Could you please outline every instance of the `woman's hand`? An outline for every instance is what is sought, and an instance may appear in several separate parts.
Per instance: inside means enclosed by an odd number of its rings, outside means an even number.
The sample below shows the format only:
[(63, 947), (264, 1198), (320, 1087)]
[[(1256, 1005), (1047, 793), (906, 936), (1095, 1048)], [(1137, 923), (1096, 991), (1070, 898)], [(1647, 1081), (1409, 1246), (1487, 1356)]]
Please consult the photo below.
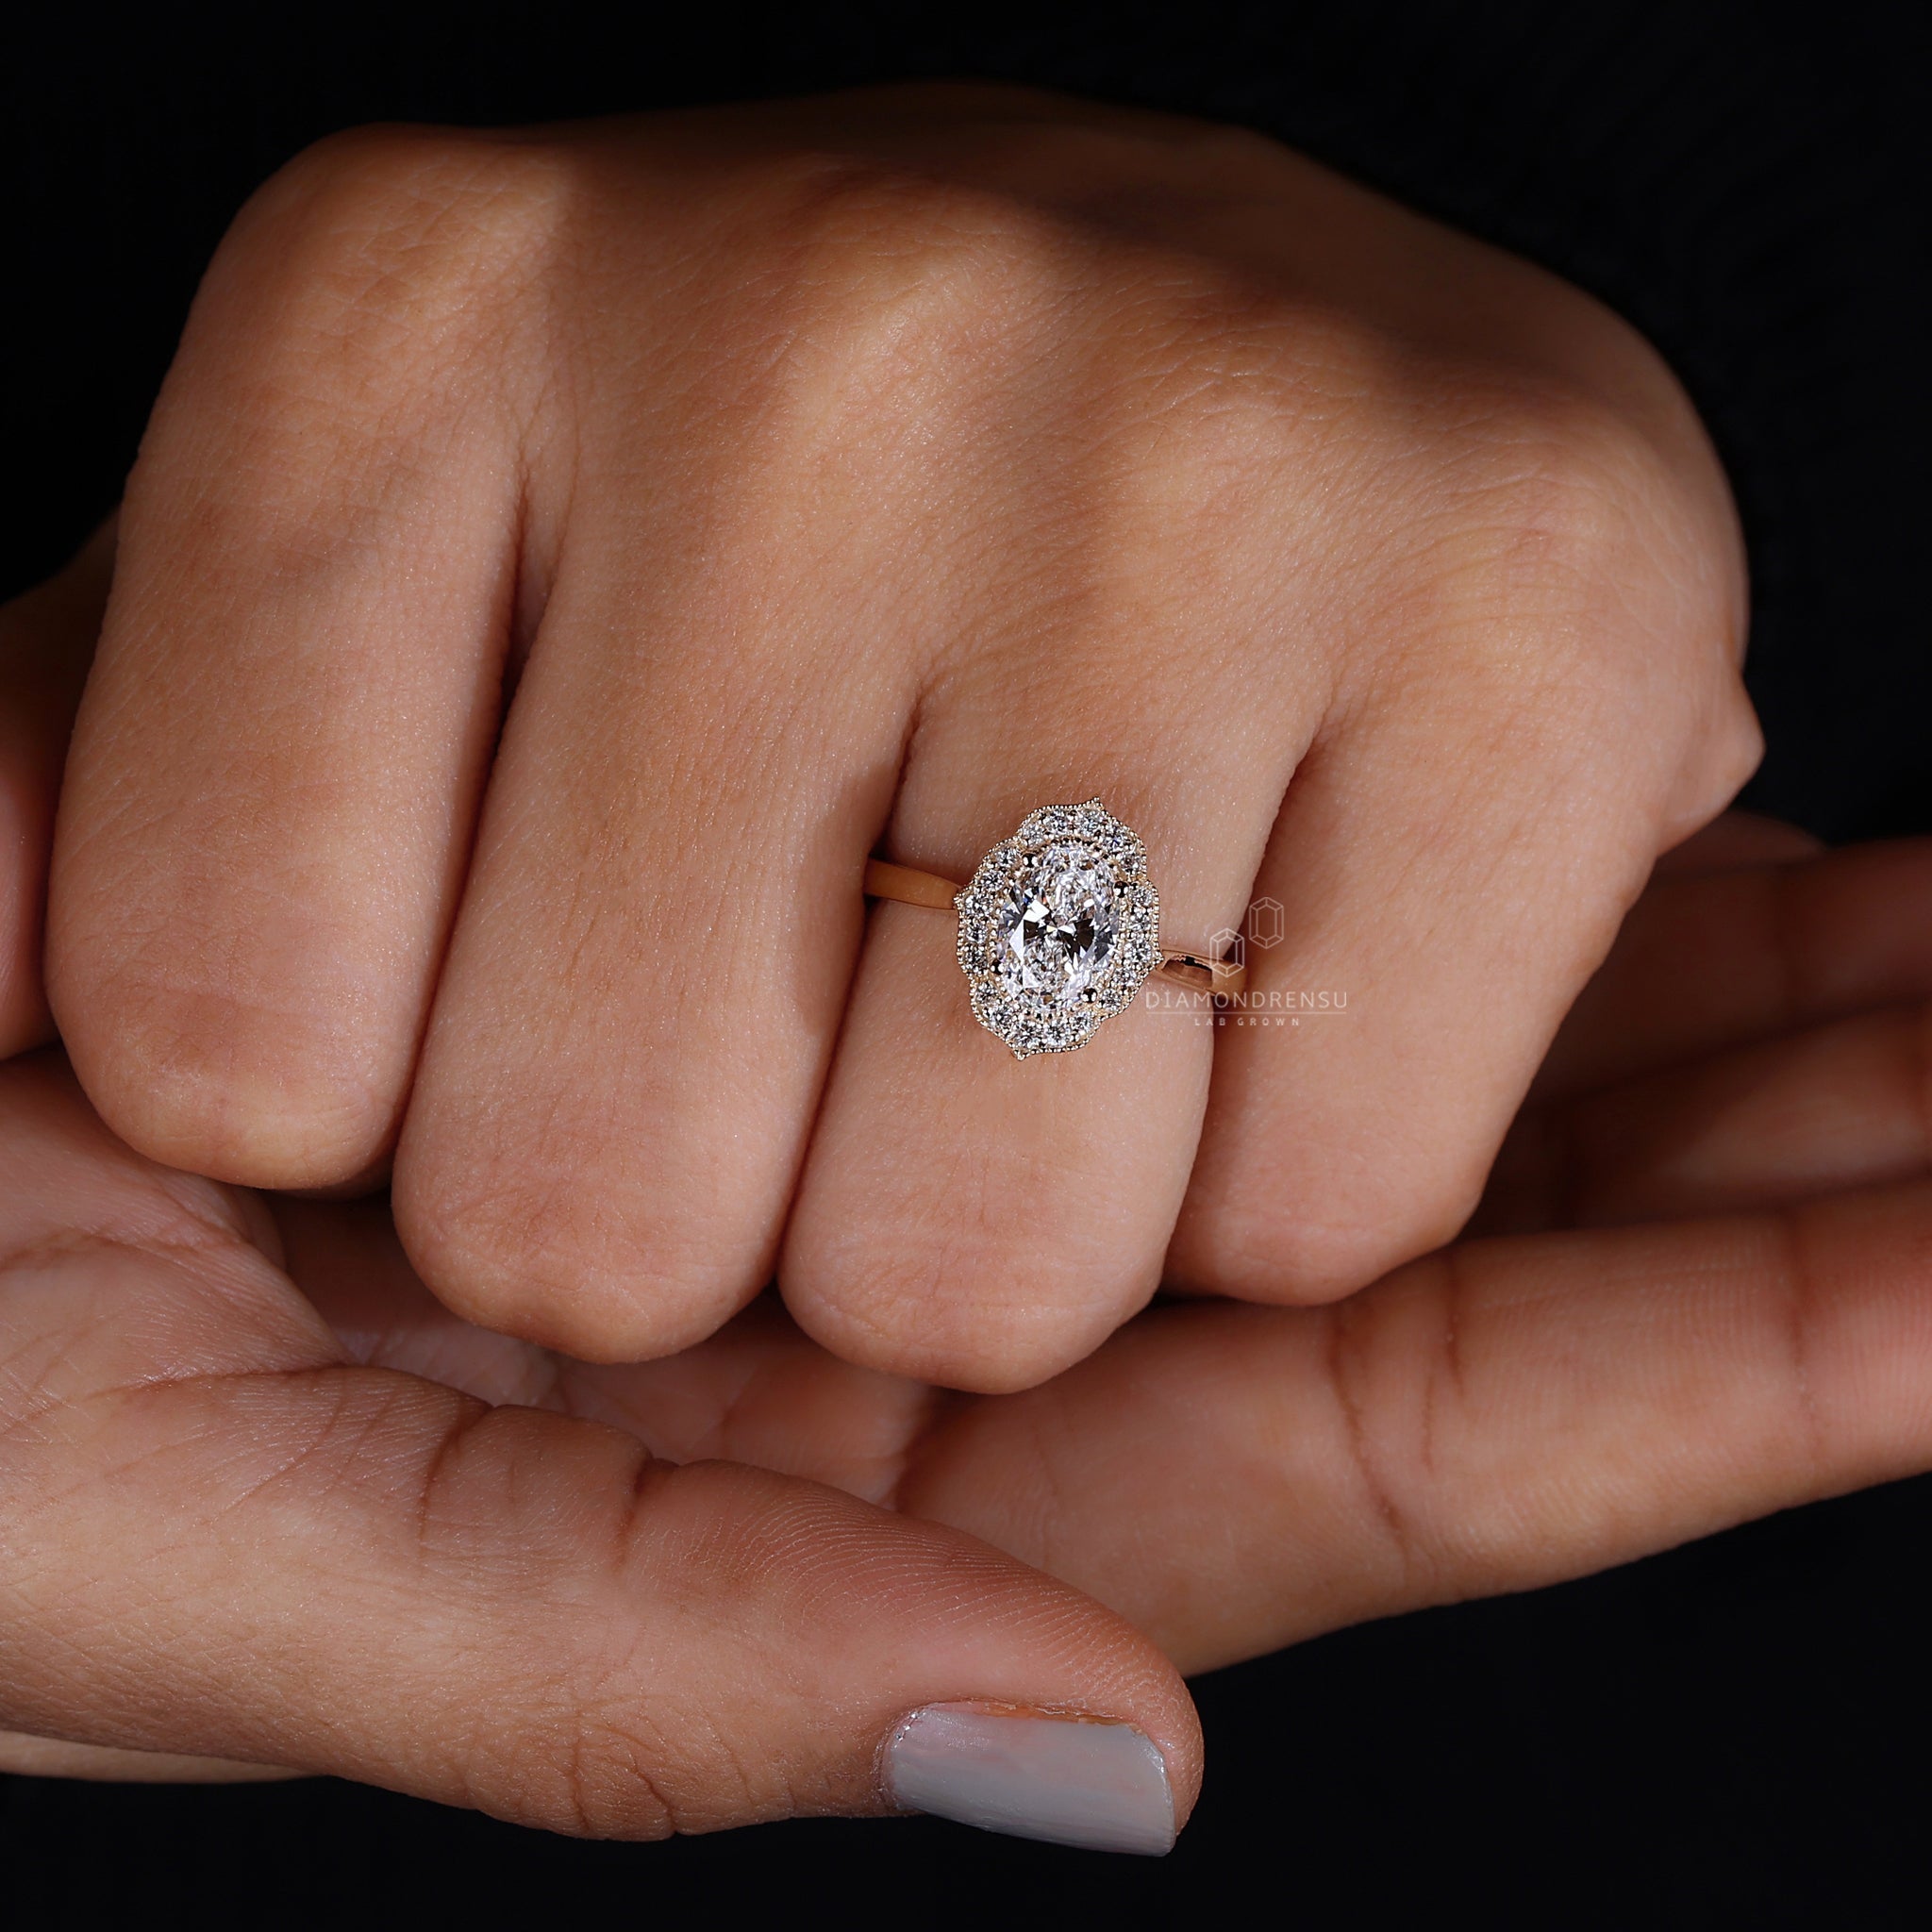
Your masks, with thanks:
[[(1465, 1240), (1328, 1308), (1161, 1306), (1051, 1384), (1019, 1394), (960, 1400), (828, 1356), (770, 1298), (680, 1357), (625, 1368), (577, 1363), (458, 1321), (423, 1289), (382, 1205), (257, 1196), (159, 1169), (112, 1140), (50, 1054), (0, 1068), (0, 1719), (74, 1740), (333, 1771), (565, 1829), (641, 1836), (808, 1810), (881, 1808), (874, 1756), (904, 1709), (959, 1698), (1064, 1706), (1128, 1719), (1158, 1741), (1183, 1817), (1199, 1772), (1185, 1692), (1120, 1611), (1193, 1670), (1357, 1619), (1580, 1574), (1771, 1509), (1932, 1465), (1932, 1169), (1925, 1068), (1932, 1018), (1932, 841), (1821, 855), (1789, 828), (1728, 819), (1672, 857), (1570, 1023), (1501, 1163), (1483, 1215), (1519, 1232)], [(16, 1741), (0, 1761), (86, 1772), (97, 1760), (72, 1747)]]
[[(1932, 841), (1823, 855), (1790, 828), (1731, 816), (1669, 855), (1567, 1024), (1506, 1147), (1471, 1238), (1329, 1308), (1162, 1306), (1045, 1388), (966, 1401), (827, 1355), (769, 1297), (680, 1357), (624, 1368), (576, 1362), (459, 1321), (422, 1287), (381, 1201), (319, 1202), (228, 1189), (157, 1166), (114, 1141), (51, 1053), (0, 1067), (0, 1766), (118, 1775), (236, 1775), (268, 1764), (336, 1771), (564, 1828), (645, 1835), (809, 1809), (880, 1809), (896, 1794), (986, 1819), (983, 1789), (880, 1780), (877, 1749), (908, 1708), (968, 1699), (1127, 1719), (1160, 1753), (1132, 1779), (1020, 1778), (1035, 1828), (1050, 1794), (1077, 1801), (1062, 1833), (1155, 1847), (1192, 1801), (1199, 1746), (1181, 1686), (1123, 1611), (1190, 1669), (1227, 1661), (1355, 1618), (1578, 1574), (1774, 1507), (1932, 1464), (1932, 1182), (1925, 1039), (1932, 1004)], [(106, 537), (58, 583), (0, 613), (0, 792), (23, 826), (49, 817), (57, 740), (90, 642)], [(32, 844), (15, 839), (1, 956), (13, 960), (0, 1043), (18, 1048), (45, 1022), (31, 970)]]
[[(401, 1249), (448, 1308), (492, 1330), (600, 1361), (674, 1355), (718, 1330), (773, 1277), (804, 1332), (855, 1364), (983, 1391), (1032, 1385), (1083, 1357), (1168, 1281), (1257, 1303), (1332, 1301), (1457, 1230), (1554, 1031), (1659, 852), (1722, 807), (1757, 754), (1738, 678), (1742, 576), (1724, 487), (1690, 408), (1645, 345), (1580, 293), (1246, 134), (1026, 93), (922, 89), (504, 135), (379, 130), (325, 143), (261, 192), (211, 268), (130, 485), (115, 592), (62, 803), (51, 916), (51, 998), (80, 1081), (116, 1136), (174, 1167), (269, 1189), (353, 1189), (391, 1171)], [(1076, 1055), (1015, 1063), (970, 1018), (945, 920), (894, 906), (863, 922), (859, 874), (872, 849), (958, 877), (1033, 805), (1098, 793), (1146, 838), (1170, 944), (1205, 941), (1261, 894), (1284, 906), (1286, 941), (1252, 960), (1257, 991), (1345, 991), (1347, 1024), (1211, 1031), (1136, 1009)], [(1222, 1310), (1162, 1314), (1160, 1334), (1324, 1336), (1360, 1318), (1267, 1319)]]

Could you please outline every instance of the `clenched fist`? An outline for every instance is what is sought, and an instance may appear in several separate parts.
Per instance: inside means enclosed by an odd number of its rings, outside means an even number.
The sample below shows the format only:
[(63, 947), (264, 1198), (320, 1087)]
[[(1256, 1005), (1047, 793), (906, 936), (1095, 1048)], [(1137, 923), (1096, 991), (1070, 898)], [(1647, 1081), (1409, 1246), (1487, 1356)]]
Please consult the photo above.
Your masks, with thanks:
[[(1533, 1071), (1659, 853), (1722, 808), (1759, 744), (1740, 684), (1740, 558), (1722, 477), (1681, 392), (1633, 332), (1576, 291), (1242, 133), (1025, 93), (943, 87), (500, 134), (378, 130), (324, 143), (272, 181), (240, 219), (208, 277), (128, 490), (115, 591), (70, 762), (51, 882), (49, 994), (76, 1072), (108, 1125), (141, 1154), (230, 1183), (339, 1191), (391, 1174), (396, 1226), (412, 1267), (452, 1310), (489, 1328), (602, 1361), (671, 1354), (717, 1330), (774, 1275), (806, 1333), (852, 1362), (975, 1391), (1021, 1389), (1086, 1356), (1158, 1286), (1274, 1303), (1332, 1300), (1450, 1237), (1468, 1214)], [(1281, 902), (1285, 941), (1253, 957), (1253, 993), (1344, 989), (1346, 1018), (1289, 1031), (1135, 1008), (1079, 1051), (1017, 1063), (972, 1020), (944, 919), (860, 897), (869, 853), (959, 878), (1034, 806), (1098, 795), (1144, 838), (1171, 943), (1237, 925), (1257, 894)]]

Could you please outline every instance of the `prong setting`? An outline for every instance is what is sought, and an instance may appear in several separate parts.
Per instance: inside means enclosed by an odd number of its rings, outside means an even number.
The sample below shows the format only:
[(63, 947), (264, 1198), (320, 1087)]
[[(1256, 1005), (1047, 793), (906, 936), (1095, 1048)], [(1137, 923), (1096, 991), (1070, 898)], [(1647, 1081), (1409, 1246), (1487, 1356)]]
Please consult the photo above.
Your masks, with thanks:
[(954, 902), (958, 913), (958, 953), (975, 1017), (1021, 1059), (1041, 1053), (1073, 1051), (1085, 1044), (1105, 1021), (1131, 1005), (1143, 981), (1160, 963), (1158, 894), (1147, 875), (1145, 853), (1139, 838), (1095, 798), (1081, 804), (1046, 806), (1030, 813), (1012, 836), (991, 848)]

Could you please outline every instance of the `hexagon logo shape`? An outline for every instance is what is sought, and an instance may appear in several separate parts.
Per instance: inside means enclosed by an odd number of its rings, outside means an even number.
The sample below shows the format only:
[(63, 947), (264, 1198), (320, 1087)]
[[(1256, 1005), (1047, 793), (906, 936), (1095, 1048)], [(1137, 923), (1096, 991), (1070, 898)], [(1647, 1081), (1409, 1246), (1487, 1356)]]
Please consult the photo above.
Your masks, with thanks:
[(1281, 942), (1286, 933), (1285, 906), (1272, 897), (1263, 897), (1251, 903), (1248, 912), (1247, 930), (1253, 944), (1265, 950)]

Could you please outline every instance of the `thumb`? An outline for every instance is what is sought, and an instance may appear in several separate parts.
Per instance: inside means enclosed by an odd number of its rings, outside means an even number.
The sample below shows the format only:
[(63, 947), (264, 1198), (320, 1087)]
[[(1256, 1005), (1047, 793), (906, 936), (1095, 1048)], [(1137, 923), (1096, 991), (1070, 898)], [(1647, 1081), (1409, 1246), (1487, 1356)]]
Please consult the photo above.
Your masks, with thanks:
[(0, 1725), (87, 1742), (330, 1772), (568, 1832), (641, 1839), (793, 1815), (922, 1808), (1024, 1835), (1120, 1850), (1166, 1851), (1198, 1785), (1199, 1736), (1184, 1685), (1152, 1643), (1091, 1600), (957, 1530), (897, 1516), (821, 1486), (730, 1464), (660, 1464), (625, 1433), (541, 1410), (490, 1407), (428, 1380), (345, 1363), (331, 1333), (250, 1235), (245, 1199), (143, 1160), (112, 1140), (57, 1058), (41, 1054), (0, 1069)]

